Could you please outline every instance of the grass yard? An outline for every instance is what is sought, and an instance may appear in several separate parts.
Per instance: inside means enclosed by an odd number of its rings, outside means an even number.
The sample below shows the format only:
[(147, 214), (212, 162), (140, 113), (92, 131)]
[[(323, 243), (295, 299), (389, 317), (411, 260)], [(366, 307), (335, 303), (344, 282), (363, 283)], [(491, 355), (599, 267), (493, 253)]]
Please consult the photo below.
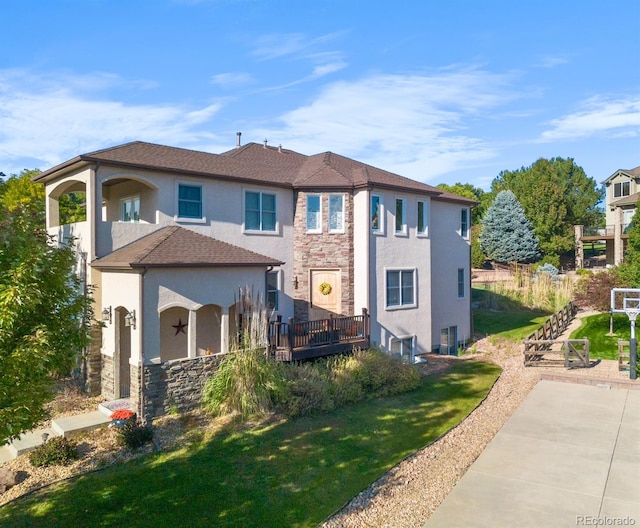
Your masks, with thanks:
[(0, 508), (0, 525), (16, 527), (65, 527), (136, 526), (141, 527), (208, 526), (312, 527), (321, 522), (401, 460), (433, 441), (463, 420), (485, 397), (500, 373), (500, 367), (489, 363), (467, 360), (455, 364), (450, 371), (437, 377), (428, 377), (418, 390), (402, 395), (370, 401), (339, 409), (329, 414), (281, 422), (246, 430), (229, 430), (195, 442), (176, 451), (158, 454), (115, 466), (52, 486)]
[(586, 317), (582, 319), (582, 325), (570, 335), (570, 339), (581, 339), (588, 338), (590, 342), (590, 346), (589, 357), (593, 359), (605, 359), (618, 360), (618, 339), (629, 340), (630, 336), (630, 323), (628, 317), (624, 314), (615, 314), (613, 329), (616, 335), (614, 336), (608, 336), (610, 328), (610, 316), (607, 312)]

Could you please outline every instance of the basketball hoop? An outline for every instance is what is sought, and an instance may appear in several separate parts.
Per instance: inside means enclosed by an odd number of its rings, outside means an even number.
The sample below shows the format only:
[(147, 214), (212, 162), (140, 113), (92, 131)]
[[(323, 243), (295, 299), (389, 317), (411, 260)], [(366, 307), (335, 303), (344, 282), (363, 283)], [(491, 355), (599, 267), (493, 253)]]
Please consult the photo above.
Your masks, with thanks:
[(637, 316), (640, 315), (640, 309), (626, 309), (625, 312), (629, 318), (630, 322), (635, 323), (636, 321)]

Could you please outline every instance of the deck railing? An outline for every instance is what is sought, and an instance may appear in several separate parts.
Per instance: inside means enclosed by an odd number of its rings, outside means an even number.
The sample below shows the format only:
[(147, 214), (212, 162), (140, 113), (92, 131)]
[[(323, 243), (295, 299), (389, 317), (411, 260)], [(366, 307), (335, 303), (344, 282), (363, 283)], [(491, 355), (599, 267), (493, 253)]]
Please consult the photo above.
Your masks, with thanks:
[[(286, 322), (278, 320), (269, 323), (269, 343), (272, 351), (283, 350), (288, 351), (291, 358), (295, 359), (295, 352), (301, 352), (322, 347), (336, 346), (337, 351), (345, 345), (362, 343), (369, 341), (370, 328), (369, 315), (366, 309), (363, 309), (362, 315), (339, 317), (308, 321), (295, 321), (292, 317)], [(311, 353), (311, 356), (320, 355)]]

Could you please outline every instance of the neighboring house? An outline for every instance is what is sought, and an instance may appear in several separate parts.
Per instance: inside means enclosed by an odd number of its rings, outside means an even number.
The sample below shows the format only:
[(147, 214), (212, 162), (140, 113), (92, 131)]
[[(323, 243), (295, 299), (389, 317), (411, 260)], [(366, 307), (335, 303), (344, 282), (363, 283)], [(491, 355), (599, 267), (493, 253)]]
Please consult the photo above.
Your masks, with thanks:
[(584, 259), (584, 243), (606, 242), (606, 259), (602, 264), (613, 265), (619, 265), (623, 260), (628, 238), (627, 230), (635, 213), (640, 192), (640, 166), (630, 170), (620, 169), (602, 182), (606, 189), (605, 206), (606, 219), (604, 229), (592, 226), (575, 226), (576, 246), (576, 268), (588, 267), (589, 261)]
[[(238, 289), (248, 286), (266, 299), (275, 316), (302, 321), (360, 314), (365, 308), (369, 314), (371, 343), (410, 361), (427, 352), (454, 353), (471, 338), (470, 235), (472, 201), (330, 152), (310, 156), (261, 144), (240, 145), (236, 148), (218, 155), (140, 142), (135, 142), (78, 156), (42, 173), (34, 179), (46, 186), (47, 229), (60, 239), (76, 238), (86, 283), (95, 287), (95, 313), (104, 315), (103, 329), (94, 331), (94, 344), (88, 352), (92, 385), (108, 399), (130, 397), (133, 406), (146, 417), (161, 414), (174, 405), (184, 409), (198, 404), (203, 381), (215, 368), (236, 334)], [(86, 193), (86, 221), (59, 226), (59, 198), (70, 192)]]

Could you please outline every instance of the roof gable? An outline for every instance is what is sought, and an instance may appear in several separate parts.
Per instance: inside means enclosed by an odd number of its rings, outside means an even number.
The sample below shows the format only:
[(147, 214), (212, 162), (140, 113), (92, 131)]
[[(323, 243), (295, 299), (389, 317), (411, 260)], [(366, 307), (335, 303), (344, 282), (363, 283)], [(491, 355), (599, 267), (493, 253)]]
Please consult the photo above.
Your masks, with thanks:
[(100, 269), (129, 269), (145, 267), (229, 267), (274, 266), (283, 264), (283, 262), (213, 238), (179, 226), (169, 226), (159, 230), (92, 262), (91, 266)]

